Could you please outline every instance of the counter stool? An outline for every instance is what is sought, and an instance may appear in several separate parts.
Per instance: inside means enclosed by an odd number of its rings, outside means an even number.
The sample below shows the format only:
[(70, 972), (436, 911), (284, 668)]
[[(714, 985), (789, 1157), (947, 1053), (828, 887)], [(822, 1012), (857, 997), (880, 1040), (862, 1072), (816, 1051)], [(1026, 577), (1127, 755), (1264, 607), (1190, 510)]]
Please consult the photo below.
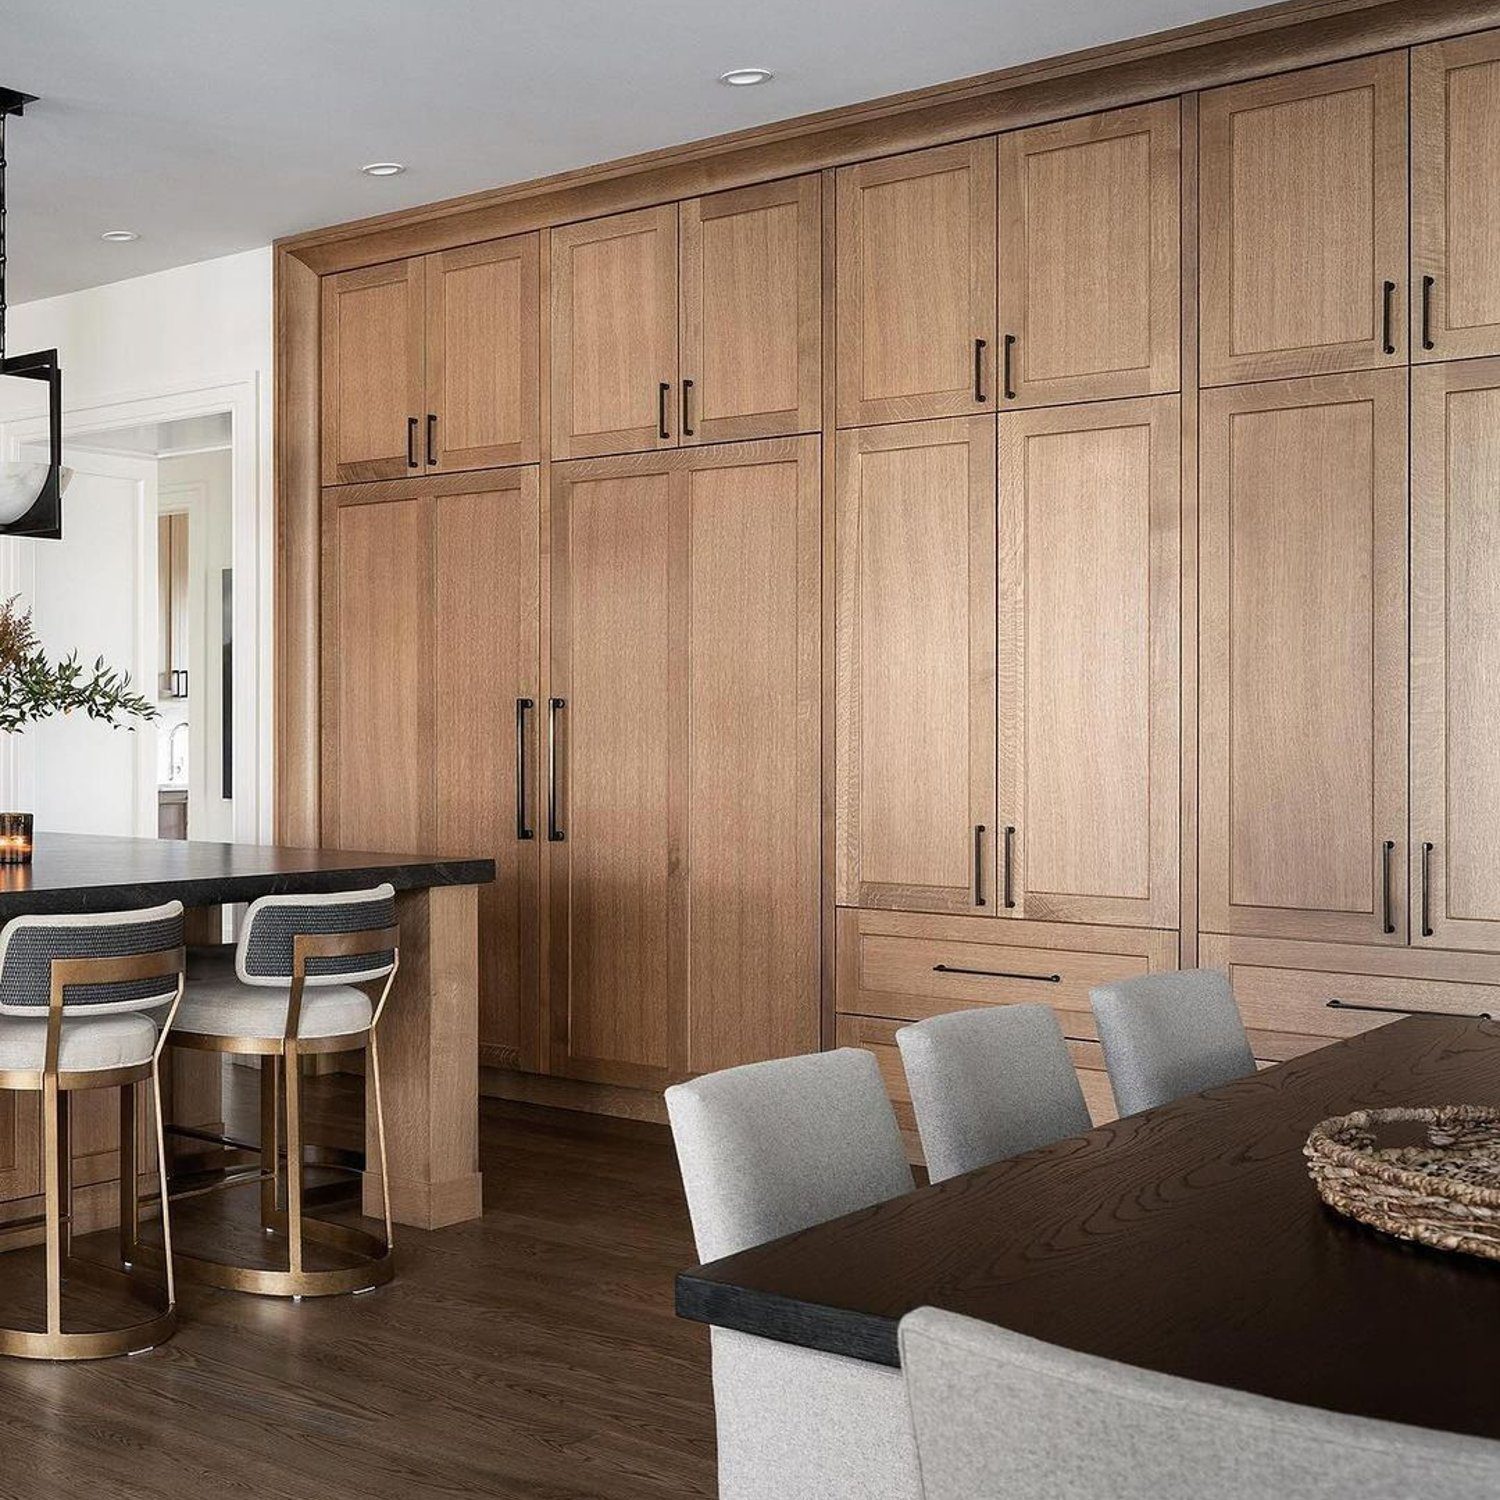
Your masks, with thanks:
[[(171, 1336), (176, 1320), (158, 1061), (184, 990), (183, 906), (177, 901), (133, 912), (18, 916), (0, 931), (0, 1089), (40, 1093), (44, 1211), (38, 1218), (6, 1226), (0, 1236), (14, 1245), (45, 1244), (46, 1329), (0, 1328), (0, 1353), (33, 1359), (80, 1360), (142, 1352)], [(107, 1088), (120, 1090), (119, 1221), (120, 1269), (72, 1258), (71, 1101), (75, 1093)], [(147, 1287), (147, 1305), (162, 1300), (153, 1317), (122, 1326), (71, 1332), (63, 1328), (62, 1291), (65, 1276), (118, 1288)], [(163, 1245), (160, 1280), (136, 1252), (141, 1209), (137, 1160), (137, 1086), (149, 1080), (153, 1099)]]
[[(254, 1150), (259, 1162), (252, 1169), (226, 1172), (213, 1188), (259, 1184), (261, 1228), (286, 1242), (286, 1268), (265, 1268), (182, 1254), (175, 1258), (183, 1279), (229, 1289), (283, 1297), (326, 1296), (369, 1290), (392, 1279), (391, 1216), (376, 1030), (399, 965), (399, 943), (393, 886), (385, 884), (373, 889), (331, 894), (262, 897), (249, 906), (231, 966), (222, 958), (191, 964), (178, 1022), (169, 1039), (173, 1048), (260, 1057), (260, 1140), (252, 1146), (220, 1137), (214, 1143), (232, 1150)], [(302, 1127), (302, 1056), (366, 1050), (376, 1118), (384, 1238), (307, 1214), (304, 1165), (360, 1171), (364, 1158), (351, 1163), (342, 1154), (304, 1146)], [(309, 1241), (353, 1256), (354, 1264), (312, 1270), (304, 1264)]]

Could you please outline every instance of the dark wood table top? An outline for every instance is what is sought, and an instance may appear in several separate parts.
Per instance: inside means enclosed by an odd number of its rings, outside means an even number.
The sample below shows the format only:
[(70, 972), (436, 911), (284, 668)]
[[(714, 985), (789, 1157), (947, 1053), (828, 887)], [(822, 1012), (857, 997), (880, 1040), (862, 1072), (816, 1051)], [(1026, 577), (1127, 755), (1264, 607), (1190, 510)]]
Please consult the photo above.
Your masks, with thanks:
[(362, 888), (389, 881), (397, 890), (490, 882), (496, 877), (493, 860), (199, 842), (52, 833), (37, 833), (31, 865), (0, 867), (0, 922), (21, 914), (78, 912), (136, 908), (175, 898), (190, 907), (249, 901), (263, 895), (321, 893)]
[(677, 1279), (677, 1309), (682, 1316), (883, 1364), (897, 1365), (896, 1327), (903, 1314), (925, 1304), (973, 1316), (1049, 1342), (1169, 1374), (1359, 1415), (1500, 1439), (1500, 1391), (1494, 1378), (1500, 1339), (1500, 1264), (1411, 1246), (1348, 1221), (1323, 1207), (1306, 1172), (1301, 1148), (1315, 1123), (1359, 1107), (1500, 1102), (1500, 1023), (1425, 1015), (1404, 1019), (1235, 1082), (686, 1272)]

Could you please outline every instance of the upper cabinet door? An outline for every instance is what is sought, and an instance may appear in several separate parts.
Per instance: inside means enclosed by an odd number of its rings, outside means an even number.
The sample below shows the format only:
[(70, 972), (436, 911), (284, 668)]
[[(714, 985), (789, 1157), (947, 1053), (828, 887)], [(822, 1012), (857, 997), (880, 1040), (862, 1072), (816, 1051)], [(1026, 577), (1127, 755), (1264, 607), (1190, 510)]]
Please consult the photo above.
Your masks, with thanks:
[(1179, 387), (1180, 109), (1175, 99), (1001, 135), (999, 139), (999, 305), (1001, 405), (1036, 405), (1173, 391)]
[(812, 175), (686, 201), (681, 204), (682, 360), (678, 421), (683, 443), (704, 443), (816, 431), (821, 426), (821, 188), (819, 176)]
[(420, 421), (424, 409), (424, 262), (418, 258), (323, 277), (321, 285), (322, 392), (322, 476), (325, 484), (404, 477), (422, 468)]
[(1001, 916), (1175, 928), (1178, 922), (1179, 562), (1179, 403), (1174, 395), (1002, 415), (999, 425), (999, 742)]
[(999, 903), (995, 888), (995, 481), (993, 420), (969, 418), (839, 433), (837, 459), (837, 837), (836, 896), (841, 905), (994, 915)]
[(995, 303), (995, 142), (993, 137), (842, 168), (837, 178), (837, 423), (850, 426), (993, 410)]
[(551, 365), (553, 458), (585, 457), (676, 446), (678, 359), (678, 209), (672, 204), (551, 230)]
[(429, 255), (426, 268), (427, 396), (423, 435), (423, 462), (428, 468), (446, 472), (533, 462), (538, 454), (539, 236), (532, 234)]
[(1206, 385), (1401, 364), (1406, 360), (1407, 200), (1407, 64), (1405, 52), (1384, 54), (1206, 92), (1200, 103), (1201, 379)]
[(1424, 946), (1500, 951), (1500, 863), (1496, 857), (1500, 812), (1500, 605), (1500, 509), (1495, 500), (1495, 476), (1500, 470), (1500, 359), (1433, 366), (1414, 372), (1412, 400), (1412, 774), (1411, 933)]
[(1390, 370), (1226, 388), (1202, 393), (1200, 438), (1200, 927), (1210, 932), (1373, 943), (1405, 943), (1405, 841), (1407, 836), (1406, 371)]
[(1413, 360), (1425, 361), (1500, 353), (1500, 30), (1420, 47), (1412, 51), (1412, 294), (1411, 343)]

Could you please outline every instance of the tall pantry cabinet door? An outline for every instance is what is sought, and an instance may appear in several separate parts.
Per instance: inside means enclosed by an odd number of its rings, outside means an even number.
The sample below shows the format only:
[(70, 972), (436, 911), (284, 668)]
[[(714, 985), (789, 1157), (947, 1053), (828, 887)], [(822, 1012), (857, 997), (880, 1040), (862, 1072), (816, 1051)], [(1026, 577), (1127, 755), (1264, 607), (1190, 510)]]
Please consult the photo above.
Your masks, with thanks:
[(841, 168), (837, 180), (837, 423), (844, 427), (994, 410), (995, 264), (996, 245), (995, 142), (992, 137)]
[(1411, 55), (1412, 360), (1429, 361), (1500, 353), (1500, 31), (1491, 31), (1416, 48)]
[(527, 466), (470, 478), (474, 490), (441, 494), (434, 500), (434, 632), (432, 745), (435, 762), (435, 844), (441, 854), (480, 854), (495, 859), (496, 879), (479, 887), (479, 1005), (481, 1058), (492, 1065), (536, 1069), (540, 1064), (538, 1032), (538, 891), (539, 555), (538, 474)]
[(1045, 920), (1174, 928), (1178, 925), (1179, 563), (1179, 403), (1173, 396), (1002, 414), (999, 425), (999, 781), (1002, 914)]
[(406, 477), (422, 468), (420, 421), (424, 412), (424, 260), (417, 258), (322, 277), (321, 283), (321, 445), (323, 482), (328, 485)]
[(550, 231), (552, 456), (561, 459), (677, 446), (678, 319), (678, 208), (672, 204), (556, 228)]
[(1034, 405), (1174, 391), (1179, 387), (1180, 108), (1174, 99), (1004, 134), (998, 138), (1000, 405)]
[(1200, 101), (1201, 382), (1206, 385), (1406, 363), (1405, 283), (1407, 279), (1407, 54), (1396, 51), (1205, 92)]
[(1200, 475), (1200, 925), (1204, 931), (1367, 943), (1405, 943), (1407, 806), (1406, 371), (1392, 370), (1214, 390), (1201, 398)]
[(423, 457), (430, 470), (468, 470), (534, 462), (538, 453), (539, 314), (539, 236), (532, 234), (430, 254), (426, 269), (427, 399), (424, 413)]
[(936, 912), (995, 914), (995, 423), (987, 417), (852, 430), (839, 434), (837, 458), (836, 706), (837, 822), (836, 886), (838, 904)]
[(1500, 950), (1500, 731), (1500, 509), (1494, 476), (1500, 471), (1500, 359), (1433, 366), (1414, 371), (1412, 401), (1412, 504), (1411, 929), (1413, 941), (1429, 947)]

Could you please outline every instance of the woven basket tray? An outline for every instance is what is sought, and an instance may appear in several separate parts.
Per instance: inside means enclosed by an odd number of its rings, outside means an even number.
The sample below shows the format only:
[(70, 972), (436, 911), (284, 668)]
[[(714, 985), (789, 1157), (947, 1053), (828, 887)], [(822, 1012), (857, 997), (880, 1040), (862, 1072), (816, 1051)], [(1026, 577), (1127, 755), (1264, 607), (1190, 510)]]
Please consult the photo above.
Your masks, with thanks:
[[(1500, 1107), (1460, 1106), (1363, 1110), (1322, 1122), (1312, 1132), (1304, 1148), (1311, 1176), (1322, 1199), (1335, 1210), (1384, 1232), (1438, 1248), (1500, 1260)], [(1413, 1134), (1391, 1128), (1407, 1122), (1425, 1125), (1426, 1143), (1380, 1145), (1380, 1135)]]

